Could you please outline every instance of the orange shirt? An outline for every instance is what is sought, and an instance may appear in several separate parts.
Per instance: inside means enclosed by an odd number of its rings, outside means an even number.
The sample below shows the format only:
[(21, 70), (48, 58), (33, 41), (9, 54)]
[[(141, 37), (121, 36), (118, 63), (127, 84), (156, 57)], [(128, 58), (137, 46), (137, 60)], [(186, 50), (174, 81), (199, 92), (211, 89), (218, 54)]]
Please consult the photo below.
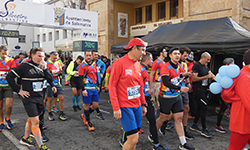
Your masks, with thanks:
[(243, 66), (243, 68), (240, 73), (238, 77), (234, 79), (234, 83), (231, 87), (227, 89), (223, 89), (221, 93), (222, 99), (227, 102), (232, 104), (229, 129), (234, 132), (236, 132), (242, 134), (250, 134), (250, 68)]
[(113, 106), (113, 111), (116, 111), (120, 109), (120, 107), (129, 107), (133, 108), (141, 106), (142, 104), (146, 102), (145, 99), (143, 89), (143, 81), (141, 75), (141, 65), (138, 61), (134, 61), (129, 58), (127, 54), (125, 56), (117, 60), (113, 65), (109, 82), (109, 92), (112, 108)]

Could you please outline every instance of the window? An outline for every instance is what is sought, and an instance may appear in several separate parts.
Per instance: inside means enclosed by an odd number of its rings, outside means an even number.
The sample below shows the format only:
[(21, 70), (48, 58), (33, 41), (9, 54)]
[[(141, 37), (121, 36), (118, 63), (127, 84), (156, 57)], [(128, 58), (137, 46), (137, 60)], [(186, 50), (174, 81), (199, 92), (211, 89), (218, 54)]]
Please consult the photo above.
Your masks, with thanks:
[(178, 0), (171, 0), (170, 3), (170, 17), (174, 17), (177, 16), (178, 18)]
[(40, 41), (40, 35), (37, 35), (37, 41), (41, 42)]
[(141, 23), (142, 21), (142, 8), (136, 8), (136, 23)]
[(19, 35), (18, 40), (19, 43), (26, 43), (26, 36), (24, 35)]
[(59, 40), (59, 31), (56, 31), (55, 34), (55, 40)]
[(66, 39), (67, 37), (67, 30), (63, 30), (63, 39)]
[(49, 32), (49, 41), (52, 41), (52, 32)]
[(44, 32), (43, 37), (43, 42), (46, 42), (46, 34)]
[(148, 21), (152, 21), (152, 5), (148, 6), (146, 6), (146, 23)]
[(165, 18), (166, 10), (166, 6), (165, 2), (161, 2), (163, 3), (158, 3), (158, 20), (161, 19)]

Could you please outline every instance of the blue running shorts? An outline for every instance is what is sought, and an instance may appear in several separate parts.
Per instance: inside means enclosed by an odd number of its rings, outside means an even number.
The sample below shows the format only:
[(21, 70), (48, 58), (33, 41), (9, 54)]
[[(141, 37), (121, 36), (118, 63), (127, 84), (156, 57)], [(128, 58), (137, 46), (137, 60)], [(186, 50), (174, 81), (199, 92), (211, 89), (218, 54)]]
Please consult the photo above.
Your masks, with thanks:
[(88, 96), (86, 97), (82, 95), (82, 91), (81, 93), (84, 105), (85, 104), (90, 104), (93, 100), (95, 102), (99, 102), (99, 96), (97, 88), (96, 90), (87, 90), (88, 94)]

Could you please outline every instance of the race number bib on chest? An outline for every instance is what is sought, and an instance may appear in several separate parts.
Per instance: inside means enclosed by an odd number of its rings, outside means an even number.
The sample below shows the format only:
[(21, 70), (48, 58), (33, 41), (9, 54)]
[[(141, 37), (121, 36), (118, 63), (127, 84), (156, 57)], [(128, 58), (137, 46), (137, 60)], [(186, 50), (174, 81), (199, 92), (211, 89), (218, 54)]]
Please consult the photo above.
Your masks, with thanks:
[(43, 82), (34, 82), (32, 83), (33, 89), (34, 92), (38, 92), (43, 90)]
[(136, 98), (142, 96), (140, 95), (140, 91), (139, 88), (140, 90), (140, 85), (137, 86), (131, 87), (129, 87), (127, 88), (128, 100)]

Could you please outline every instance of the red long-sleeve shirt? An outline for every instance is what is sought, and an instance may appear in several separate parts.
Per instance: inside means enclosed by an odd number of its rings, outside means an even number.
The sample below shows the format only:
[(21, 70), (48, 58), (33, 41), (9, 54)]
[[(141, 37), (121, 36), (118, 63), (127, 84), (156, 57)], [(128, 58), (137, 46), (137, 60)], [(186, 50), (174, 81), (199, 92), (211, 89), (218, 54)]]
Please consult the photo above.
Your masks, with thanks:
[(242, 134), (250, 134), (250, 98), (250, 68), (245, 66), (243, 66), (243, 68), (240, 73), (238, 77), (234, 79), (234, 83), (231, 87), (227, 89), (223, 89), (221, 93), (222, 99), (227, 102), (232, 104), (229, 129), (232, 131)]
[(141, 75), (141, 66), (139, 62), (138, 61), (134, 61), (131, 59), (129, 59), (128, 55), (125, 55), (125, 56), (117, 60), (114, 64), (111, 71), (111, 74), (109, 82), (109, 92), (111, 103), (113, 110), (113, 111), (117, 111), (122, 107), (132, 107), (132, 108), (141, 106), (142, 104), (146, 102), (145, 99), (143, 89), (143, 81)]

